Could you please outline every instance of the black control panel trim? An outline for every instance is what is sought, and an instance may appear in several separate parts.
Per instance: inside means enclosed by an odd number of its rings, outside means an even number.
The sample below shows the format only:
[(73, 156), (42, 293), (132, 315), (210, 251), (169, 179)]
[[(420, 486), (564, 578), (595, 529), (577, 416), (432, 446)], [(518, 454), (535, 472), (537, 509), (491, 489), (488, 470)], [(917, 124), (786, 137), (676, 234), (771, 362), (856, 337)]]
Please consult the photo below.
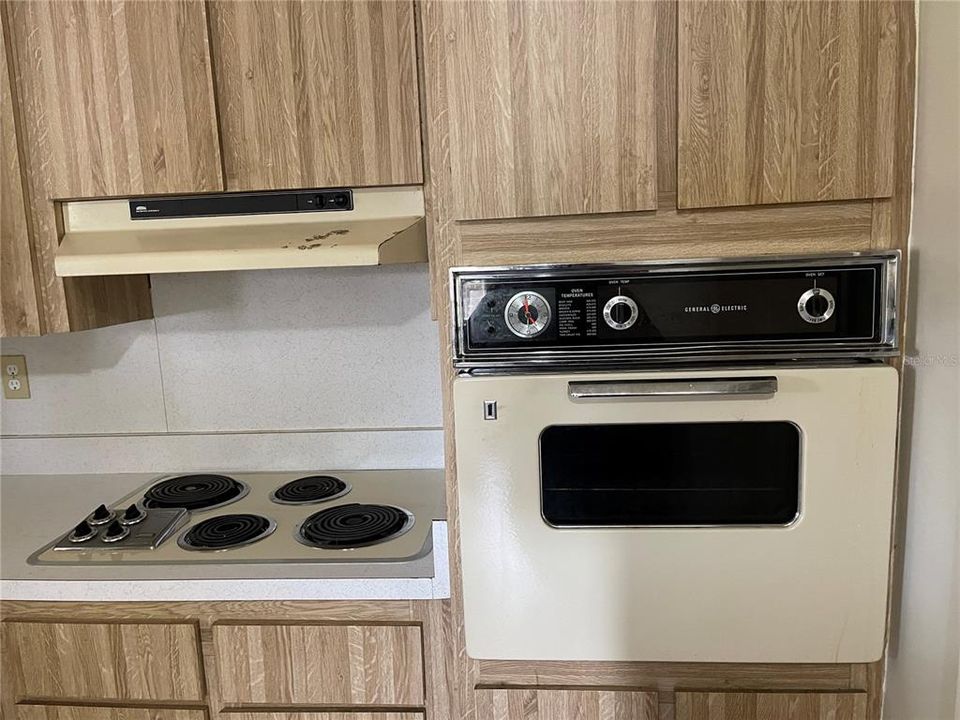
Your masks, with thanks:
[[(661, 358), (722, 357), (766, 357), (773, 353), (798, 359), (824, 353), (832, 357), (873, 357), (896, 353), (896, 314), (899, 250), (866, 254), (595, 265), (553, 265), (489, 268), (455, 268), (451, 272), (456, 367), (496, 364), (537, 364)], [(503, 299), (521, 296), (525, 289), (547, 299), (555, 322), (532, 337), (519, 337), (502, 327)], [(830, 299), (829, 313), (813, 322), (797, 305), (812, 289)], [(610, 321), (608, 303), (621, 297), (629, 297), (637, 307), (637, 319), (627, 324)]]
[(229, 193), (172, 197), (156, 197), (136, 198), (129, 200), (129, 213), (132, 220), (258, 215), (267, 214), (313, 212), (350, 211), (354, 208), (352, 190), (344, 188), (250, 193)]

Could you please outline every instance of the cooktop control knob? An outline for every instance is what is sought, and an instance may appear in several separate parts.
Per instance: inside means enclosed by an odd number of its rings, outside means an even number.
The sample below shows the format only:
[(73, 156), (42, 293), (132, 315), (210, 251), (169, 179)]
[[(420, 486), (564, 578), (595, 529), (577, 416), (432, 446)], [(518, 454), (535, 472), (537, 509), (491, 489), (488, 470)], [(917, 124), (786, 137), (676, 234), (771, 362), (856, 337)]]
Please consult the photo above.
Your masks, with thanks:
[(71, 543), (81, 543), (89, 541), (97, 535), (98, 530), (85, 521), (81, 521), (72, 531), (68, 538)]
[(130, 529), (119, 522), (119, 521), (115, 521), (110, 524), (101, 538), (102, 542), (109, 543), (120, 541), (129, 535)]
[(799, 298), (797, 308), (802, 319), (807, 323), (816, 324), (825, 322), (833, 315), (836, 305), (834, 296), (826, 289), (814, 287), (804, 292)]
[(617, 295), (608, 300), (603, 309), (603, 318), (607, 325), (613, 329), (618, 330), (625, 330), (634, 325), (639, 316), (639, 310), (635, 301), (631, 298), (625, 295)]
[(119, 522), (124, 525), (131, 525), (136, 524), (142, 521), (146, 518), (146, 513), (138, 504), (134, 503), (127, 507), (122, 516), (120, 517)]
[(110, 510), (103, 504), (100, 504), (90, 515), (86, 520), (89, 524), (97, 526), (106, 524), (114, 520), (115, 516), (114, 512)]

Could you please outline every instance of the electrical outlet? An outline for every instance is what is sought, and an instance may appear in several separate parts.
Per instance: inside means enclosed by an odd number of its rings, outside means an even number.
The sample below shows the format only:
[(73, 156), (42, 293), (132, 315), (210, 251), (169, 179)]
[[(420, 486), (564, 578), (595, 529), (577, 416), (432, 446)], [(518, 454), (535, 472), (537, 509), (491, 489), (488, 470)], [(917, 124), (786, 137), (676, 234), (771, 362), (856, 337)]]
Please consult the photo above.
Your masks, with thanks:
[(3, 371), (3, 393), (5, 399), (30, 399), (29, 381), (25, 356), (19, 355), (2, 355), (0, 359), (0, 367)]

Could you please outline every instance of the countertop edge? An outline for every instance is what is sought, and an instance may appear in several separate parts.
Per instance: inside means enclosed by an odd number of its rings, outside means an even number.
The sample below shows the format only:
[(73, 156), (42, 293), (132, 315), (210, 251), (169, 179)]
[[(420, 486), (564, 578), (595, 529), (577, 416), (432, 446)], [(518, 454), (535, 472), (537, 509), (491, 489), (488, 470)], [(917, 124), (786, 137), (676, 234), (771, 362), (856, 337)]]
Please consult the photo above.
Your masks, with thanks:
[(118, 602), (153, 601), (336, 600), (427, 600), (450, 598), (447, 525), (446, 521), (432, 521), (434, 576), (425, 578), (235, 579), (155, 580), (0, 580), (0, 599), (26, 601)]

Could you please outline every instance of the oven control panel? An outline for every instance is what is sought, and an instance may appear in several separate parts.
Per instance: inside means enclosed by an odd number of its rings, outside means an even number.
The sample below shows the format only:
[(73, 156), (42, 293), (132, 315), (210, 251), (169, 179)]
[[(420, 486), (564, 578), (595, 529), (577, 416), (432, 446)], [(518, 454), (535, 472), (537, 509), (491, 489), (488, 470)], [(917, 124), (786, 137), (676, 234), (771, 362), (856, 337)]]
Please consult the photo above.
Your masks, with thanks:
[(778, 353), (800, 358), (816, 353), (843, 353), (854, 356), (888, 354), (896, 350), (897, 252), (875, 254), (745, 261), (717, 261), (623, 265), (547, 266), (453, 270), (456, 363), (461, 366), (498, 360), (543, 362), (589, 356), (629, 359), (728, 355), (737, 357)]

